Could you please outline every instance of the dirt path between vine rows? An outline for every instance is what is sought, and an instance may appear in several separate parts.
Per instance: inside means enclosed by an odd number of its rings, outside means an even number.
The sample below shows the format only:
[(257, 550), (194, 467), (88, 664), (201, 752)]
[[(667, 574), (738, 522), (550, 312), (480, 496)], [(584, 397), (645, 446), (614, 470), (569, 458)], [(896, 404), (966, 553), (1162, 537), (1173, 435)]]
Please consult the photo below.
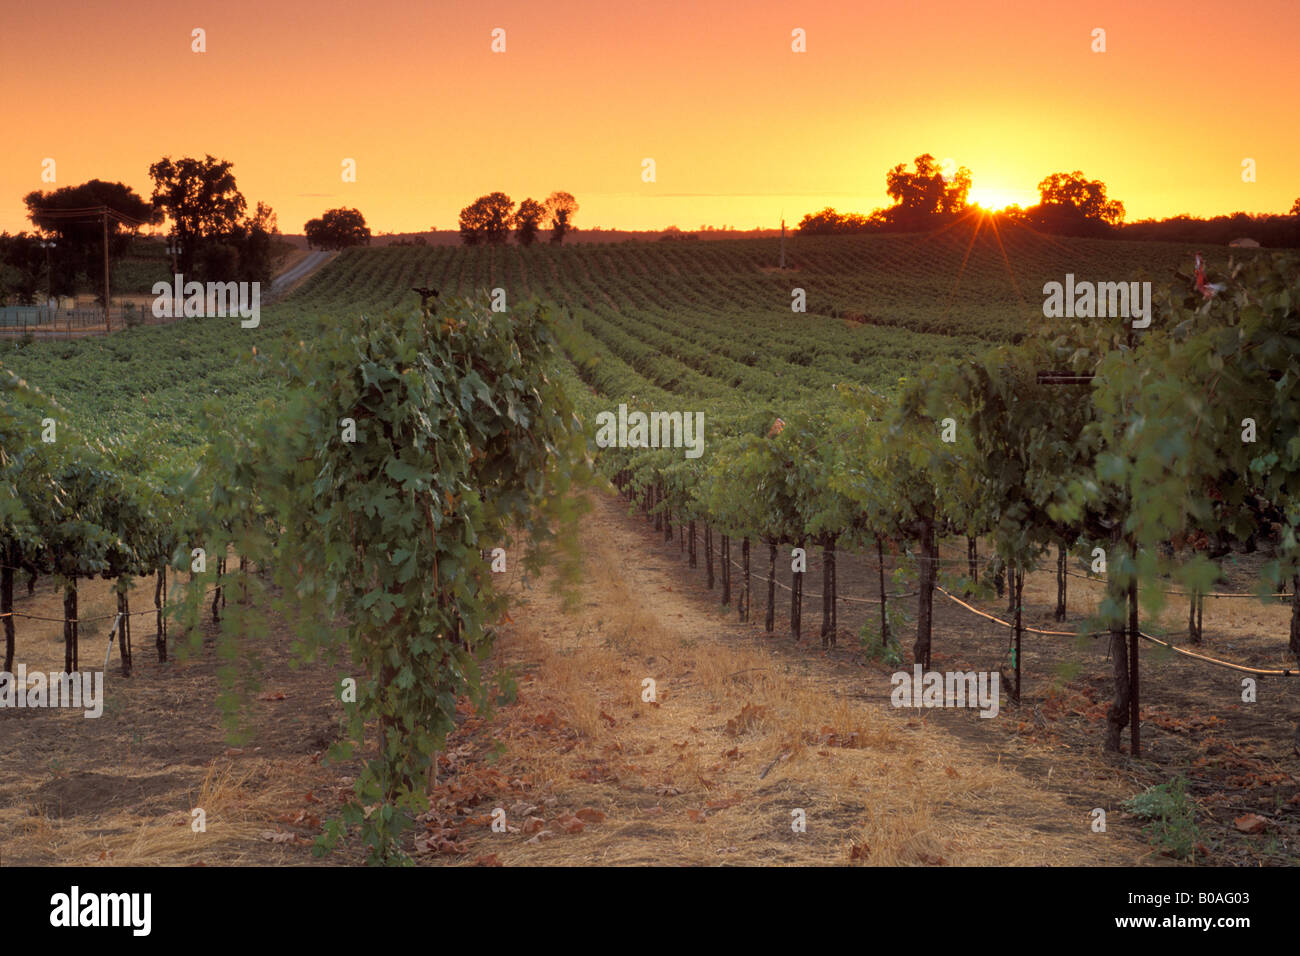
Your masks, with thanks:
[(932, 711), (891, 708), (889, 674), (835, 655), (825, 656), (741, 622), (685, 567), (677, 542), (666, 543), (618, 499), (597, 494), (581, 531), (585, 570), (576, 614), (565, 614), (560, 597), (535, 582), (512, 606), (514, 619), (497, 646), (498, 663), (518, 671), (519, 699), (487, 720), (470, 716), (452, 738), (442, 760), (437, 802), (420, 843), (425, 861), (515, 865), (580, 864), (769, 865), (1121, 865), (1155, 861), (1136, 821), (1124, 821), (1115, 804), (1107, 832), (1093, 832), (1091, 814), (1099, 795), (1032, 781), (1014, 769), (998, 738), (980, 732), (988, 721), (973, 710), (943, 712), (948, 721), (969, 725), (965, 734), (937, 726)]

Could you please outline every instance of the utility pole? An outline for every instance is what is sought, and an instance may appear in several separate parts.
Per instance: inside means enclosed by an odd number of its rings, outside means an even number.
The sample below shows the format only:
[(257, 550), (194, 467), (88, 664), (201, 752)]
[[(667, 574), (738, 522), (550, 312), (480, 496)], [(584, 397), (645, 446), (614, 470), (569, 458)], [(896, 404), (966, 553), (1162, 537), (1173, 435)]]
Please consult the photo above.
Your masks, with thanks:
[(785, 270), (785, 223), (782, 217), (781, 224), (780, 259), (780, 269)]
[(109, 298), (110, 292), (108, 227), (109, 208), (105, 205), (101, 208), (103, 235), (104, 279), (104, 297), (106, 333), (111, 333), (111, 322)]
[[(46, 265), (47, 305), (54, 300), (51, 258), (50, 257), (50, 249), (56, 246), (56, 241), (52, 239), (41, 239), (41, 245), (45, 253)], [(57, 304), (54, 310), (57, 311)]]

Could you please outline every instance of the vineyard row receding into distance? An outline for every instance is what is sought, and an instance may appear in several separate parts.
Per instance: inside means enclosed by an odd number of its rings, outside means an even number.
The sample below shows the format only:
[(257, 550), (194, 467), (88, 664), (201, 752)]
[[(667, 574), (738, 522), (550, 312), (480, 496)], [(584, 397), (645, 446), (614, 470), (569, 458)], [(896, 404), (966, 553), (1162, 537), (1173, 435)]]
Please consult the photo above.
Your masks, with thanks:
[[(361, 797), (407, 800), (451, 724), (455, 693), (477, 680), (476, 660), (498, 611), (481, 549), (514, 533), (540, 541), (575, 517), (565, 503), (589, 460), (663, 529), (702, 526), (710, 580), (716, 534), (726, 604), (735, 568), (749, 578), (751, 544), (766, 551), (767, 629), (773, 629), (778, 549), (822, 549), (823, 641), (836, 641), (836, 549), (874, 555), (879, 572), (877, 652), (902, 659), (888, 598), (901, 586), (917, 600), (912, 659), (930, 669), (934, 595), (1006, 587), (1015, 645), (1012, 699), (1019, 691), (1024, 574), (1054, 552), (1063, 603), (1069, 553), (1104, 571), (1105, 598), (1084, 631), (1108, 635), (1114, 687), (1104, 744), (1118, 751), (1125, 727), (1139, 753), (1139, 640), (1159, 640), (1140, 627), (1139, 597), (1157, 611), (1171, 582), (1193, 602), (1189, 640), (1198, 640), (1197, 603), (1216, 591), (1224, 554), (1267, 545), (1258, 593), (1293, 595), (1288, 653), (1300, 656), (1300, 391), (1300, 269), (1294, 256), (1263, 251), (1210, 261), (1222, 290), (1207, 298), (1193, 286), (1188, 250), (1173, 245), (1045, 238), (1023, 230), (952, 230), (934, 236), (798, 238), (778, 271), (775, 240), (529, 247), (404, 247), (346, 251), (250, 329), (199, 318), (93, 341), (12, 344), (0, 354), (2, 604), (7, 667), (14, 659), (14, 573), (51, 574), (69, 583), (68, 669), (77, 667), (75, 579), (134, 576), (188, 570), (188, 624), (213, 586), (239, 589), (222, 631), (238, 644), (265, 589), (255, 566), (300, 596), (305, 622), (349, 613), (348, 642), (371, 677), (354, 719), (381, 718), (385, 744)], [(1068, 273), (1100, 280), (1152, 279), (1157, 286), (1152, 327), (1134, 332), (1125, 320), (1045, 320), (1040, 289)], [(593, 422), (616, 407), (704, 414), (706, 449), (595, 447)], [(885, 582), (885, 550), (908, 552), (916, 581)], [(941, 578), (942, 538), (966, 539), (960, 573)], [(376, 821), (354, 815), (385, 849), (400, 828), (395, 818)], [(409, 645), (397, 664), (367, 643), (367, 629), (389, 631), (383, 646)], [(416, 285), (443, 290), (438, 312), (416, 313)], [(1040, 383), (1041, 371), (1071, 371), (1091, 383), (1064, 386)], [(1296, 672), (1274, 661), (1236, 663), (1261, 676)], [(791, 627), (800, 630), (802, 574), (793, 577)], [(340, 420), (356, 424), (355, 443), (339, 441)], [(791, 311), (792, 289), (805, 290), (807, 312)], [(733, 596), (748, 618), (748, 583)], [(204, 548), (210, 568), (194, 565), (194, 547)]]

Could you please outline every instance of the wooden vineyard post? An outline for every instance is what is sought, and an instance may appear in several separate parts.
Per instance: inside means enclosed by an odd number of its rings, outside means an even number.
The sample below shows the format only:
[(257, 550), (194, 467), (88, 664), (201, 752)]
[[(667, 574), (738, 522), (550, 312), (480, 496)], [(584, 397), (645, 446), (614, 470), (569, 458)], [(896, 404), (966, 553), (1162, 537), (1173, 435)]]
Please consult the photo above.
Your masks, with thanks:
[(64, 611), (65, 617), (64, 626), (65, 648), (65, 673), (71, 674), (79, 669), (78, 655), (77, 586), (75, 573), (67, 581), (64, 588)]
[(838, 571), (837, 554), (834, 541), (832, 543), (830, 553), (830, 590), (831, 630), (830, 637), (832, 647), (837, 646), (838, 634)]
[(1295, 656), (1300, 656), (1300, 572), (1293, 576), (1292, 586), (1291, 617), (1289, 636), (1289, 649)]
[(1138, 757), (1141, 751), (1140, 736), (1139, 653), (1139, 636), (1138, 589), (1136, 571), (1136, 541), (1130, 536), (1130, 552), (1134, 567), (1133, 575), (1128, 585), (1129, 621), (1129, 674), (1130, 692), (1129, 703), (1131, 746), (1131, 756)]
[(12, 558), (8, 548), (0, 553), (0, 592), (0, 623), (3, 627), (5, 639), (4, 672), (13, 674), (13, 661), (15, 653), (15, 635), (13, 613), (13, 591), (14, 569), (11, 565)]
[(742, 559), (744, 579), (743, 597), (740, 611), (740, 615), (747, 624), (750, 620), (751, 575), (750, 570), (750, 540), (747, 536), (742, 539)]
[[(967, 539), (968, 549), (967, 553), (968, 567), (968, 577), (972, 588), (978, 579), (978, 563), (977, 542), (976, 538), (968, 535)], [(970, 596), (972, 592), (969, 586), (966, 590), (966, 596)]]
[(720, 566), (722, 582), (722, 591), (720, 602), (724, 607), (731, 603), (730, 540), (728, 535), (722, 534), (720, 538)]
[(835, 539), (830, 537), (824, 540), (823, 551), (822, 624), (821, 633), (823, 648), (834, 645), (836, 641), (836, 623), (835, 618), (836, 606), (835, 583), (836, 562)]
[(882, 648), (888, 645), (890, 635), (887, 614), (887, 599), (884, 556), (883, 551), (883, 539), (877, 534), (876, 539), (878, 559), (881, 617), (881, 644)]
[(1024, 594), (1024, 569), (1016, 563), (1013, 573), (1015, 600), (1015, 671), (1015, 702), (1021, 702), (1021, 648), (1022, 622), (1021, 613)]
[(166, 563), (159, 565), (156, 574), (155, 600), (156, 616), (156, 647), (160, 664), (167, 661), (167, 642), (163, 609), (162, 597), (165, 592)]
[(707, 588), (712, 590), (715, 585), (713, 554), (713, 545), (712, 528), (707, 520), (704, 525)]
[(919, 533), (921, 554), (920, 583), (918, 598), (917, 637), (913, 650), (913, 659), (928, 672), (931, 664), (933, 608), (933, 592), (936, 581), (937, 563), (937, 546), (935, 538), (935, 523), (932, 515), (928, 515), (920, 521)]
[(1057, 606), (1055, 612), (1055, 620), (1060, 621), (1066, 620), (1067, 614), (1067, 567), (1065, 546), (1061, 543), (1058, 547), (1057, 578)]
[[(1123, 613), (1128, 593), (1119, 585), (1115, 573), (1110, 573), (1107, 578), (1107, 594), (1112, 605), (1118, 609), (1118, 616), (1108, 621), (1109, 639), (1109, 656), (1111, 660), (1114, 686), (1114, 697), (1107, 711), (1107, 726), (1106, 749), (1119, 753), (1122, 730), (1130, 719), (1130, 701), (1129, 658), (1126, 637), (1127, 628)], [(1115, 555), (1120, 538), (1120, 532), (1117, 525), (1111, 534), (1111, 557)]]
[(767, 543), (767, 618), (763, 625), (763, 630), (770, 633), (776, 629), (776, 542), (775, 538), (768, 538)]
[[(801, 634), (802, 596), (805, 571), (792, 571), (791, 608), (790, 619), (791, 633), (795, 641), (799, 641)], [(800, 541), (798, 545), (801, 549), (804, 543)]]

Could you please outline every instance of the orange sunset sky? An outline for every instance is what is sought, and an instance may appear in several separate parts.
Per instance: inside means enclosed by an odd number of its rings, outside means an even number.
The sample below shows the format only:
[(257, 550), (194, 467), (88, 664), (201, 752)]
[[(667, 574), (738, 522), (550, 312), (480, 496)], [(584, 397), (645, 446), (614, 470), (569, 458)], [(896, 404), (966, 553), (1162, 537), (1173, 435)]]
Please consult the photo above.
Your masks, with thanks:
[[(244, 197), (271, 203), (286, 233), (332, 206), (357, 206), (375, 232), (455, 228), (459, 208), (498, 188), (517, 201), (568, 189), (581, 203), (578, 228), (771, 227), (827, 205), (860, 213), (885, 204), (886, 169), (927, 151), (973, 170), (972, 199), (991, 205), (1036, 201), (1036, 183), (1050, 172), (1077, 170), (1105, 181), (1131, 220), (1182, 213), (1286, 212), (1300, 193), (1300, 4), (1295, 0), (1090, 2), (699, 2), (343, 2), (339, 0), (182, 3), (93, 0), (77, 3), (3, 0), (0, 87), (6, 141), (0, 152), (0, 230), (30, 229), (22, 195), (97, 178), (124, 182), (149, 198), (148, 165), (161, 157), (211, 154), (232, 161)], [(1257, 183), (1243, 183), (1240, 164), (1246, 156), (1257, 160)], [(207, 30), (207, 53), (190, 52), (194, 27)], [(357, 160), (357, 183), (340, 181), (344, 157)], [(657, 160), (657, 183), (640, 181), (644, 157)], [(806, 30), (807, 53), (791, 53), (791, 30)], [(489, 51), (494, 27), (506, 29), (506, 53)], [(45, 157), (57, 162), (57, 183), (40, 182)], [(1106, 29), (1106, 53), (1090, 51), (1095, 26)]]

